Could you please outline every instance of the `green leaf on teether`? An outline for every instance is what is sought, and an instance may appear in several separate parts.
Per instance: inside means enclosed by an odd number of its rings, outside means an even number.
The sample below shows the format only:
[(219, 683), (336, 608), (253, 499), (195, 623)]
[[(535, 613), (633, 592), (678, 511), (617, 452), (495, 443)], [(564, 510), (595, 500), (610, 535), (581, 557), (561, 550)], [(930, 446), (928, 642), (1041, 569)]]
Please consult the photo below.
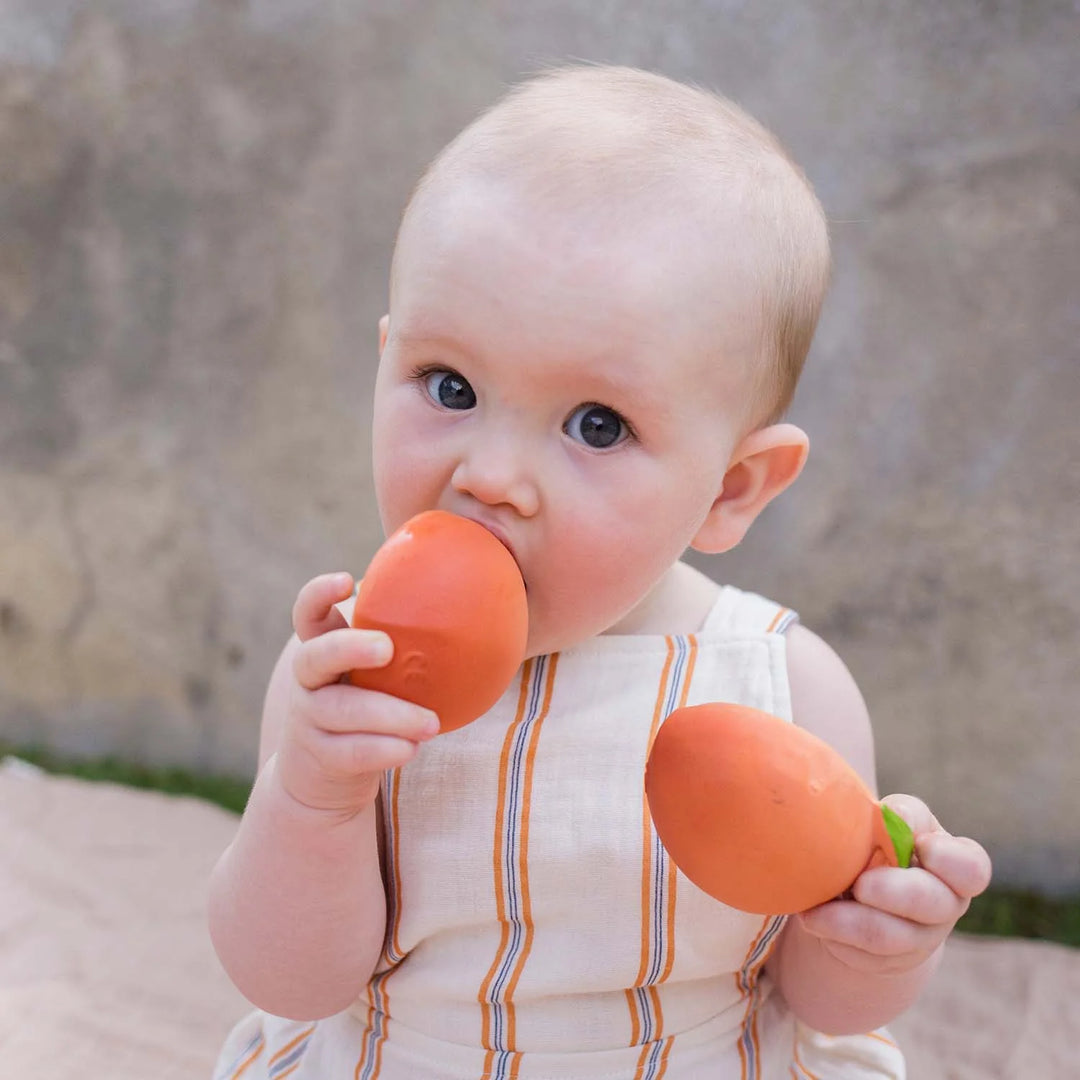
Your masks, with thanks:
[(898, 866), (905, 868), (909, 867), (914, 849), (914, 836), (910, 827), (902, 817), (886, 805), (880, 805), (884, 820), (886, 829), (892, 841), (898, 860)]

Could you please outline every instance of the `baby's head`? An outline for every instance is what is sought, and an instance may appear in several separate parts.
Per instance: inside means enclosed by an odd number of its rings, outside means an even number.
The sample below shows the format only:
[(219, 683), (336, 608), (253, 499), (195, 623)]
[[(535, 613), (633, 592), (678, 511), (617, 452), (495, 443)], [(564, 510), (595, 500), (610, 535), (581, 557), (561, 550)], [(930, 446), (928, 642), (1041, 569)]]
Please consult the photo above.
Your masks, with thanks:
[[(641, 600), (688, 544), (718, 552), (737, 544), (761, 508), (796, 476), (805, 456), (805, 436), (779, 420), (791, 400), (817, 320), (829, 273), (825, 218), (808, 182), (771, 135), (741, 110), (712, 94), (629, 68), (578, 67), (549, 72), (514, 89), (449, 145), (425, 173), (405, 210), (395, 252), (375, 403), (374, 480), (385, 527), (394, 528), (416, 511), (438, 506), (484, 521), (512, 547), (530, 586), (530, 625), (557, 627), (537, 641), (544, 652), (609, 628)], [(568, 547), (573, 536), (588, 580), (575, 581), (577, 561), (566, 550), (550, 568), (538, 550)], [(594, 613), (557, 629), (587, 583)], [(605, 536), (610, 542), (611, 583), (603, 575)]]
[[(636, 234), (656, 257), (694, 258), (692, 269), (699, 277), (701, 309), (695, 313), (705, 324), (734, 314), (760, 337), (750, 362), (754, 376), (748, 414), (754, 424), (778, 420), (790, 404), (816, 325), (829, 278), (829, 246), (824, 214), (810, 184), (773, 135), (743, 110), (718, 95), (650, 73), (628, 68), (576, 67), (557, 69), (518, 86), (461, 133), (432, 163), (416, 188), (405, 212), (402, 233), (418, 218), (450, 209), (457, 185), (503, 187), (545, 215), (560, 219), (599, 246)], [(724, 295), (736, 274), (746, 309), (739, 312)]]

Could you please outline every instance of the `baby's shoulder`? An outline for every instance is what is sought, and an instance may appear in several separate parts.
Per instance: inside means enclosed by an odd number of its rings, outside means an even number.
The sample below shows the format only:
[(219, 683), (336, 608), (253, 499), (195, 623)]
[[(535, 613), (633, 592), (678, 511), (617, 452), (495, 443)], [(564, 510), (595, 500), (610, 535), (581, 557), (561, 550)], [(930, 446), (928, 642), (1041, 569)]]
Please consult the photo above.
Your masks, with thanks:
[(872, 789), (876, 790), (873, 741), (870, 720), (866, 704), (854, 678), (838, 654), (819, 636), (801, 624), (794, 624), (786, 634), (787, 666), (794, 722), (831, 745), (846, 758)]

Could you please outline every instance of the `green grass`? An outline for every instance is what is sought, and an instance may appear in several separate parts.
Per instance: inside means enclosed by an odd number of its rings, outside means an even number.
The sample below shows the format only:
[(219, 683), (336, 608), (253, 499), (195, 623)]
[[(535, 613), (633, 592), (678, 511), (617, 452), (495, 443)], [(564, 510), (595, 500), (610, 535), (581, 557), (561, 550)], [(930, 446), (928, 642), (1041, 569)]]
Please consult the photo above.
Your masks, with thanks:
[(148, 766), (111, 757), (80, 759), (59, 755), (41, 747), (11, 746), (0, 741), (0, 758), (9, 753), (50, 773), (72, 776), (93, 781), (111, 782), (133, 787), (201, 798), (238, 814), (244, 810), (252, 781), (236, 777), (198, 774), (182, 768)]
[[(0, 742), (0, 756), (12, 754), (49, 772), (205, 799), (235, 813), (242, 812), (250, 790), (250, 780), (234, 777), (197, 774), (186, 769), (154, 767), (113, 758), (80, 760), (61, 756), (37, 747), (12, 747)], [(957, 928), (966, 933), (1047, 940), (1080, 948), (1080, 897), (1050, 898), (1028, 891), (993, 888), (973, 901)]]
[(958, 929), (967, 933), (1046, 940), (1080, 948), (1080, 897), (1050, 898), (1028, 891), (992, 888), (983, 895), (974, 899), (969, 910), (957, 925)]

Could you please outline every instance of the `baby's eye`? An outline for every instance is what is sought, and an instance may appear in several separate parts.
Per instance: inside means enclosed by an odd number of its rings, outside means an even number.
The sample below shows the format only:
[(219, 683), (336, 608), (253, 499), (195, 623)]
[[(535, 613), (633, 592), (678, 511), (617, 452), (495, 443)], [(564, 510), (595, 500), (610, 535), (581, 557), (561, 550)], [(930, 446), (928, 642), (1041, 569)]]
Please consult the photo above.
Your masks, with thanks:
[(445, 408), (457, 410), (467, 410), (476, 406), (476, 396), (474, 390), (465, 378), (451, 371), (439, 370), (425, 373), (423, 380), (426, 391), (433, 400)]
[(629, 434), (629, 429), (620, 415), (610, 408), (596, 404), (587, 404), (581, 406), (574, 411), (564, 425), (564, 431), (572, 438), (594, 448), (607, 448), (623, 441)]

